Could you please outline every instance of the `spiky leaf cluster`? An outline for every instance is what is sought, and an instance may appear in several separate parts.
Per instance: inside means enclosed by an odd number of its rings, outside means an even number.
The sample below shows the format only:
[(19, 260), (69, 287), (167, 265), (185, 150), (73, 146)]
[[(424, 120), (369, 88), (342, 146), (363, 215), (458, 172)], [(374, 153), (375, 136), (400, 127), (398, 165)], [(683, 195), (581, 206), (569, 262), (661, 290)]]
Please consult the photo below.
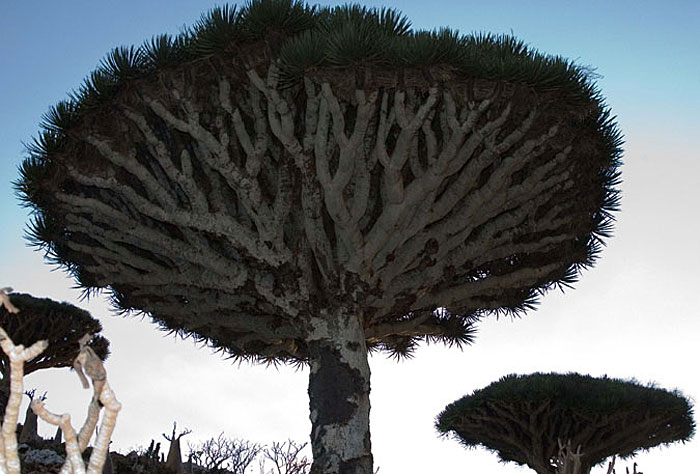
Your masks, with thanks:
[[(303, 73), (315, 68), (347, 68), (361, 66), (373, 67), (407, 68), (446, 65), (472, 77), (525, 83), (537, 90), (566, 90), (570, 100), (585, 103), (600, 101), (599, 93), (590, 79), (590, 71), (561, 57), (548, 56), (528, 47), (524, 42), (512, 36), (485, 34), (460, 35), (458, 31), (447, 28), (432, 30), (411, 30), (409, 20), (394, 9), (383, 8), (379, 9), (349, 4), (332, 8), (309, 7), (299, 0), (253, 0), (240, 9), (234, 6), (217, 7), (204, 14), (196, 24), (175, 37), (165, 34), (155, 36), (138, 47), (117, 47), (110, 52), (77, 90), (72, 93), (70, 101), (62, 101), (45, 116), (42, 125), (43, 131), (60, 134), (74, 124), (81, 111), (97, 106), (115, 94), (123, 84), (134, 78), (151, 76), (164, 68), (191, 61), (204, 60), (216, 54), (229, 54), (245, 46), (274, 37), (278, 40), (275, 48), (283, 76), (300, 79)], [(31, 146), (30, 151), (52, 150), (45, 138), (39, 138), (35, 148)], [(619, 133), (611, 122), (605, 126), (614, 134), (617, 147), (621, 144)]]
[[(298, 112), (293, 121), (296, 133), (309, 123), (301, 111), (321, 84), (328, 83), (346, 111), (346, 129), (356, 121), (354, 91), (380, 92), (388, 96), (387, 108), (396, 108), (401, 101), (394, 93), (409, 88), (416, 104), (428, 99), (432, 86), (470, 107), (490, 95), (493, 108), (473, 125), (482, 128), (513, 104), (514, 111), (503, 131), (496, 133), (502, 138), (527, 119), (529, 110), (540, 104), (545, 119), (532, 130), (546, 138), (547, 128), (560, 119), (566, 128), (556, 146), (581, 136), (583, 143), (568, 172), (586, 191), (575, 199), (560, 192), (550, 203), (576, 201), (576, 215), (582, 223), (561, 231), (577, 235), (551, 252), (516, 251), (444, 269), (444, 282), (420, 289), (424, 299), (440, 294), (441, 286), (479, 285), (511, 274), (516, 269), (536, 269), (548, 258), (560, 264), (531, 282), (499, 289), (497, 301), (478, 294), (467, 303), (452, 304), (445, 313), (436, 312), (440, 300), (416, 306), (417, 292), (404, 291), (390, 298), (391, 306), (368, 334), (368, 347), (407, 356), (418, 341), (437, 341), (457, 345), (471, 342), (474, 319), (490, 313), (516, 315), (534, 307), (540, 294), (553, 287), (571, 285), (595, 259), (604, 238), (609, 236), (617, 203), (622, 137), (586, 69), (558, 57), (545, 56), (509, 36), (467, 35), (445, 28), (433, 31), (411, 30), (409, 21), (396, 11), (351, 5), (322, 9), (291, 0), (255, 0), (240, 8), (216, 7), (177, 37), (158, 35), (140, 46), (115, 48), (67, 101), (60, 102), (44, 116), (41, 133), (29, 147), (16, 187), (21, 200), (35, 212), (27, 233), (32, 244), (45, 250), (48, 260), (67, 269), (87, 293), (108, 287), (114, 306), (125, 311), (146, 310), (165, 330), (207, 341), (237, 357), (298, 360), (306, 357), (303, 337), (286, 335), (265, 342), (243, 336), (240, 332), (222, 329), (217, 304), (223, 295), (212, 288), (200, 293), (212, 308), (205, 324), (193, 327), (185, 314), (155, 310), (137, 296), (144, 288), (107, 282), (88, 268), (98, 264), (93, 254), (83, 261), (73, 247), (93, 244), (89, 234), (71, 231), (60, 212), (56, 212), (56, 193), (87, 192), (86, 196), (100, 199), (109, 194), (65, 178), (78, 168), (100, 167), (95, 150), (81, 141), (88, 129), (108, 136), (111, 144), (127, 142), (143, 133), (121, 115), (126, 112), (144, 117), (139, 126), (149, 128), (161, 143), (177, 172), (185, 172), (183, 152), (196, 153), (202, 147), (184, 134), (181, 121), (178, 131), (143, 104), (149, 94), (181, 114), (183, 98), (169, 97), (176, 81), (197, 104), (200, 126), (227, 127), (226, 140), (238, 133), (257, 133), (258, 125), (248, 110), (242, 129), (233, 130), (234, 113), (219, 125), (212, 117), (221, 112), (217, 79), (226, 78), (238, 101), (249, 88), (248, 73), (263, 73), (273, 64), (277, 71), (278, 90)], [(275, 199), (274, 181), (294, 167), (292, 182), (297, 190), (314, 180), (312, 167), (303, 173), (293, 165), (277, 139), (267, 141), (269, 147), (260, 179), (264, 198)], [(422, 155), (400, 172), (408, 185), (427, 164), (425, 155), (431, 135), (439, 147), (445, 144), (448, 134), (446, 120), (438, 116), (448, 108), (447, 98), (436, 98), (436, 113), (424, 127), (416, 148)], [(372, 172), (370, 200), (374, 205), (360, 219), (365, 235), (376, 220), (385, 197), (376, 190), (383, 179), (379, 165)], [(242, 261), (249, 257), (218, 236), (203, 232), (199, 237), (221, 255), (221, 260)], [(244, 318), (256, 301), (245, 292), (256, 293), (261, 280), (248, 282), (238, 295), (228, 295), (239, 309), (230, 316)], [(308, 251), (295, 228), (300, 218), (294, 215), (281, 228), (294, 259)], [(151, 144), (135, 142), (136, 166), (144, 166), (161, 182), (165, 173), (147, 150)], [(411, 266), (411, 278), (435, 264), (432, 238), (425, 243), (420, 262)], [(513, 243), (522, 249), (547, 237), (543, 232), (529, 234), (524, 222)], [(343, 284), (335, 282), (328, 289), (321, 285), (309, 307), (332, 301)], [(151, 303), (170, 306), (190, 303), (194, 290), (179, 290), (168, 297)], [(183, 240), (181, 229), (151, 217), (141, 219), (171, 237)], [(143, 196), (145, 191), (134, 183), (134, 174), (118, 166), (113, 178)], [(209, 169), (196, 165), (192, 184), (209, 192), (216, 183), (203, 184)], [(516, 188), (531, 170), (546, 163), (543, 158), (508, 178)], [(499, 164), (477, 168), (475, 187), (483, 186)], [(283, 268), (270, 271), (291, 281), (299, 277), (300, 268)], [(468, 238), (489, 240), (487, 225), (475, 226)], [(444, 194), (458, 178), (454, 170), (438, 188)], [(228, 142), (233, 163), (243, 152), (235, 140)], [(398, 126), (385, 138), (388, 150), (397, 145)], [(153, 252), (131, 247), (126, 250), (148, 260)], [(378, 107), (370, 121), (374, 134), (381, 112)], [(337, 172), (338, 152), (329, 159), (330, 171)], [(156, 265), (170, 265), (173, 259), (156, 257)], [(324, 213), (324, 229), (333, 229), (329, 216)], [(275, 318), (276, 311), (266, 306), (265, 317)], [(265, 114), (274, 107), (266, 102), (261, 109)], [(101, 180), (107, 176), (102, 169), (95, 176)], [(183, 203), (183, 190), (173, 191)], [(383, 256), (387, 263), (398, 255)], [(370, 296), (381, 299), (375, 288)], [(231, 200), (240, 191), (232, 188)], [(317, 267), (312, 279), (320, 279)]]
[(450, 404), (437, 418), (436, 427), (443, 435), (452, 434), (466, 447), (480, 446), (497, 453), (502, 461), (528, 465), (539, 473), (553, 471), (550, 461), (558, 451), (559, 441), (581, 447), (583, 465), (589, 468), (602, 462), (609, 456), (616, 455), (625, 458), (659, 445), (688, 440), (694, 435), (695, 426), (691, 402), (677, 390), (670, 391), (651, 385), (643, 385), (637, 382), (605, 377), (599, 378), (578, 374), (534, 373), (529, 375), (509, 375)]

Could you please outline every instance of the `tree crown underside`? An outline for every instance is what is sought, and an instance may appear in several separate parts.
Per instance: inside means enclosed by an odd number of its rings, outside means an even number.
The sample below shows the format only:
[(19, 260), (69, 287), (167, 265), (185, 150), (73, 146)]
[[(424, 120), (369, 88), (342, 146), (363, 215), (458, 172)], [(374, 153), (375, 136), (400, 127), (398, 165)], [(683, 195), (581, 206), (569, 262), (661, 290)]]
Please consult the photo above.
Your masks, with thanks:
[(35, 211), (28, 235), (53, 263), (64, 266), (87, 292), (108, 287), (118, 309), (147, 311), (166, 329), (205, 340), (237, 357), (305, 360), (309, 318), (329, 318), (339, 307), (361, 312), (369, 347), (407, 355), (419, 340), (431, 339), (457, 345), (472, 341), (474, 319), (489, 312), (517, 314), (533, 306), (545, 289), (573, 283), (583, 268), (592, 264), (617, 208), (621, 137), (587, 71), (562, 59), (541, 55), (511, 37), (461, 36), (448, 29), (431, 32), (409, 30), (410, 23), (393, 10), (370, 10), (360, 6), (314, 9), (297, 2), (255, 1), (241, 10), (225, 7), (213, 10), (178, 38), (159, 36), (139, 48), (116, 48), (68, 101), (60, 102), (44, 117), (43, 130), (30, 148), (16, 184), (21, 199)]
[(690, 440), (694, 433), (693, 409), (689, 400), (676, 390), (668, 391), (652, 385), (644, 386), (637, 382), (604, 377), (600, 378), (577, 374), (534, 373), (529, 375), (509, 375), (450, 404), (437, 418), (436, 427), (443, 434), (453, 433), (462, 444), (468, 447), (481, 446), (498, 454), (501, 460), (525, 464), (540, 472), (554, 471), (550, 460), (557, 455), (561, 442), (581, 447), (582, 463), (589, 468), (602, 462), (609, 456), (616, 455), (625, 458), (658, 445)]
[[(102, 325), (86, 311), (65, 302), (57, 302), (47, 298), (39, 298), (20, 293), (12, 293), (9, 300), (21, 311), (16, 314), (9, 313), (4, 307), (0, 307), (0, 325), (7, 333), (15, 344), (28, 347), (40, 340), (48, 340), (49, 348), (38, 357), (25, 363), (25, 375), (43, 368), (58, 367), (70, 367), (79, 352), (79, 339), (88, 333), (95, 335), (89, 345), (103, 362), (109, 355), (109, 341), (101, 335)], [(3, 354), (2, 368), (4, 373), (9, 374), (9, 366)]]

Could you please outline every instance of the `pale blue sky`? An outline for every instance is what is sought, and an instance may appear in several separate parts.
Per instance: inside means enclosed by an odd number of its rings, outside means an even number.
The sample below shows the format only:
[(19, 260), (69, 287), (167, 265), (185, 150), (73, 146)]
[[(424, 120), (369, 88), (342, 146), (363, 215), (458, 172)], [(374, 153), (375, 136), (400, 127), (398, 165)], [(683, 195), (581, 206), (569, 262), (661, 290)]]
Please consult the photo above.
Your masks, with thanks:
[[(695, 295), (700, 287), (697, 208), (700, 194), (700, 1), (598, 1), (388, 1), (363, 4), (396, 7), (408, 16), (415, 28), (453, 27), (463, 32), (513, 33), (540, 51), (564, 56), (594, 67), (602, 77), (598, 82), (626, 137), (622, 209), (614, 235), (596, 267), (585, 273), (573, 292), (546, 295), (539, 310), (517, 321), (483, 322), (475, 345), (462, 352), (433, 347), (420, 349), (415, 359), (397, 364), (372, 357), (372, 436), (375, 458), (382, 474), (440, 472), (514, 473), (527, 471), (497, 464), (495, 456), (482, 451), (465, 451), (454, 441), (436, 439), (432, 419), (447, 403), (510, 372), (577, 371), (654, 381), (700, 400), (700, 381), (690, 360), (700, 360), (700, 323)], [(215, 4), (205, 1), (0, 1), (0, 254), (0, 286), (13, 285), (16, 290), (78, 303), (102, 320), (114, 353), (107, 365), (115, 390), (125, 406), (115, 432), (115, 448), (123, 450), (169, 431), (173, 419), (193, 429), (191, 441), (217, 435), (220, 431), (265, 442), (291, 437), (304, 441), (309, 433), (306, 373), (246, 366), (239, 368), (186, 342), (163, 339), (151, 323), (112, 317), (101, 300), (80, 304), (71, 282), (41, 262), (40, 256), (25, 247), (22, 235), (27, 213), (14, 198), (10, 184), (23, 155), (23, 144), (36, 135), (41, 114), (78, 85), (112, 47), (139, 43), (157, 33), (175, 33)], [(638, 458), (645, 474), (684, 472), (695, 463), (700, 441), (651, 452)], [(27, 384), (49, 392), (49, 408), (75, 410), (75, 418), (82, 417), (82, 405), (67, 401), (78, 388), (76, 376), (60, 371), (28, 377)]]

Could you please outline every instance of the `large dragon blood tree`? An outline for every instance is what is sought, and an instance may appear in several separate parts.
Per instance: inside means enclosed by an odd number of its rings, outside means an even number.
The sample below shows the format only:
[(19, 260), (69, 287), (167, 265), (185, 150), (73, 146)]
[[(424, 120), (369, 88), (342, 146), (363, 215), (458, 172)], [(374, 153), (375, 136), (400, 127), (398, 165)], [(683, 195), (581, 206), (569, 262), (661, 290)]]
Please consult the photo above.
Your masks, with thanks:
[[(24, 293), (10, 293), (8, 297), (11, 304), (20, 311), (16, 314), (9, 311), (0, 304), (0, 325), (15, 343), (29, 347), (37, 341), (46, 340), (49, 345), (39, 356), (24, 363), (24, 375), (43, 369), (50, 368), (71, 367), (80, 350), (80, 339), (86, 334), (94, 335), (89, 345), (103, 362), (109, 356), (109, 341), (101, 335), (102, 325), (86, 311), (65, 302), (57, 302), (47, 298), (38, 298)], [(0, 421), (3, 419), (10, 391), (11, 368), (9, 357), (1, 350), (0, 353)]]
[(538, 295), (553, 286), (570, 284), (593, 260), (610, 228), (616, 203), (621, 137), (587, 70), (563, 59), (539, 54), (511, 37), (462, 36), (453, 30), (417, 31), (395, 10), (358, 7), (316, 8), (291, 0), (255, 0), (239, 10), (227, 7), (214, 9), (177, 37), (158, 36), (138, 47), (115, 48), (76, 91), (45, 114), (42, 132), (29, 149), (16, 183), (21, 199), (35, 211), (30, 231), (34, 243), (44, 248), (50, 260), (65, 267), (87, 292), (107, 288), (117, 309), (147, 312), (157, 323), (177, 333), (197, 337), (235, 357), (308, 363), (314, 473), (370, 473), (372, 468), (369, 428), (369, 349), (405, 355), (422, 339), (459, 345), (472, 341), (474, 319), (490, 313), (517, 313), (533, 306)]
[(693, 409), (690, 401), (679, 392), (608, 377), (597, 378), (578, 374), (535, 373), (528, 375), (509, 375), (448, 405), (438, 417), (436, 427), (443, 434), (451, 433), (466, 447), (482, 446), (497, 453), (502, 461), (526, 465), (539, 474), (588, 474), (592, 468), (611, 456), (629, 457), (655, 446), (690, 440), (694, 433)]

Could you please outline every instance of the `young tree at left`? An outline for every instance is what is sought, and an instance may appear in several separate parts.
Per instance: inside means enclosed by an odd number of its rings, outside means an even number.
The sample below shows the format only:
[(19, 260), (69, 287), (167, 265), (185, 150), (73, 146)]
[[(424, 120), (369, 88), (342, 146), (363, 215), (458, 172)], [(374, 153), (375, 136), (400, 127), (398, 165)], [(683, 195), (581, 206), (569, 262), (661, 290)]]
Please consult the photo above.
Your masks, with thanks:
[[(27, 347), (39, 340), (48, 340), (48, 348), (36, 358), (25, 362), (23, 374), (27, 375), (40, 369), (66, 367), (71, 367), (80, 350), (79, 340), (86, 334), (93, 334), (93, 340), (88, 344), (103, 362), (109, 356), (109, 341), (101, 335), (102, 325), (86, 311), (65, 302), (60, 303), (46, 298), (37, 298), (27, 294), (11, 293), (8, 298), (12, 304), (21, 310), (21, 315), (9, 312), (0, 304), (0, 324), (16, 344), (21, 344)], [(0, 351), (0, 419), (1, 421), (10, 391), (10, 363), (5, 353)]]

